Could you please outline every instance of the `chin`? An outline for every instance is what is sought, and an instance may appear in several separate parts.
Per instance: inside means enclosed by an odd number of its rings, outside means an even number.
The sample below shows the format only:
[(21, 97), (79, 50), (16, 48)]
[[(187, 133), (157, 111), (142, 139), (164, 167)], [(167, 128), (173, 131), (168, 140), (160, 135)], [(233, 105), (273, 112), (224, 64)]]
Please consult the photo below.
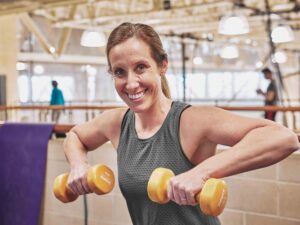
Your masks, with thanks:
[(126, 102), (129, 108), (136, 113), (141, 113), (148, 109), (149, 108), (147, 103), (143, 101), (144, 102), (137, 103), (131, 102), (127, 103), (129, 102)]

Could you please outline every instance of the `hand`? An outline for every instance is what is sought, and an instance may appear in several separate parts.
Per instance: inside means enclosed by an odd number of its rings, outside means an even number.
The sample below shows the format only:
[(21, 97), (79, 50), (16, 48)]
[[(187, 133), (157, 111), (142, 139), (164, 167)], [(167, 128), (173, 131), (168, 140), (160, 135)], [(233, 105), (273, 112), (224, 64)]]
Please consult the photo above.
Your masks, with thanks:
[(200, 175), (202, 174), (194, 174), (194, 170), (191, 170), (184, 173), (183, 173), (171, 178), (169, 182), (168, 191), (168, 198), (173, 201), (180, 205), (197, 205), (198, 203), (196, 200), (196, 195), (201, 192), (203, 186), (208, 179), (208, 177), (202, 176)]
[(258, 94), (263, 94), (263, 91), (261, 89), (257, 89), (256, 92)]
[(92, 192), (88, 185), (87, 180), (87, 175), (88, 169), (91, 167), (87, 164), (82, 164), (75, 167), (71, 168), (68, 179), (68, 185), (73, 192), (78, 195), (82, 195), (87, 193), (91, 193)]

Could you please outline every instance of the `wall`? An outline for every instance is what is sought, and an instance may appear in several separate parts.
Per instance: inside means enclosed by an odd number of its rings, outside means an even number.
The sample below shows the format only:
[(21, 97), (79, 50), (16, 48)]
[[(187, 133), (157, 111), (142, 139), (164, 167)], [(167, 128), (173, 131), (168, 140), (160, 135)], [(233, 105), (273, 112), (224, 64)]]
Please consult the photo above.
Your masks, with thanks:
[[(220, 217), (223, 225), (300, 225), (300, 178), (299, 174), (300, 168), (300, 154), (295, 153), (278, 164), (262, 169), (226, 178), (229, 189), (229, 196), (227, 206), (224, 212)], [(56, 176), (69, 170), (62, 149), (62, 140), (57, 139), (49, 141), (45, 193), (40, 225), (61, 225), (65, 224), (80, 225), (84, 224), (83, 203), (82, 196), (73, 203), (64, 204), (56, 200), (52, 192), (53, 181)], [(94, 194), (88, 194), (88, 209), (89, 225), (131, 225), (131, 221), (128, 214), (126, 205), (117, 184), (112, 192), (104, 196), (98, 196)], [(116, 153), (110, 143), (106, 143), (99, 151), (90, 152), (89, 159), (91, 164), (103, 163), (111, 167), (117, 176), (116, 159)]]

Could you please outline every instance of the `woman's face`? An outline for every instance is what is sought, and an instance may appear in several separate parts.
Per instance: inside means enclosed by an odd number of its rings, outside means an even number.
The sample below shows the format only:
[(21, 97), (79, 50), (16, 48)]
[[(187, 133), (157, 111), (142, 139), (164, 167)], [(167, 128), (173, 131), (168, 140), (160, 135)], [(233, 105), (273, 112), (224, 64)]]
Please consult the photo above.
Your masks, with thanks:
[(109, 53), (109, 58), (114, 79), (115, 87), (119, 95), (128, 106), (135, 112), (142, 112), (150, 107), (157, 100), (163, 95), (161, 87), (161, 74), (165, 72), (164, 67), (167, 67), (166, 62), (160, 68), (151, 56), (150, 49), (146, 43), (134, 37), (113, 47)]

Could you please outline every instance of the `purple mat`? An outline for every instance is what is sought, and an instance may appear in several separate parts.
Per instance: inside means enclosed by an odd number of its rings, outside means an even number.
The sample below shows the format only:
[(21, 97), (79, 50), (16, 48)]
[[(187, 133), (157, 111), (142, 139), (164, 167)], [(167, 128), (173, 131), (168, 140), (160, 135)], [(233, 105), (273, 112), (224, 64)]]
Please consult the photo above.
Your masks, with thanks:
[(38, 223), (44, 186), (45, 170), (46, 166), (47, 146), (53, 128), (53, 124), (17, 124), (10, 123), (0, 126), (0, 155), (1, 159), (0, 164), (0, 225), (37, 225)]

